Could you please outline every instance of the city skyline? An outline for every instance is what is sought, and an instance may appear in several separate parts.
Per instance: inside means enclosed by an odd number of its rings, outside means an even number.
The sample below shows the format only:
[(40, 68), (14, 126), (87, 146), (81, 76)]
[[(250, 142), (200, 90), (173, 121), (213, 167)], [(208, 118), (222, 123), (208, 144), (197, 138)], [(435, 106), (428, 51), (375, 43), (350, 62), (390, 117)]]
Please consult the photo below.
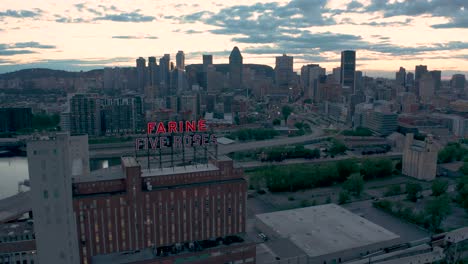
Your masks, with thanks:
[(244, 63), (256, 63), (274, 66), (275, 57), (284, 54), (294, 57), (294, 70), (298, 71), (303, 64), (318, 63), (329, 72), (340, 64), (340, 53), (344, 50), (356, 50), (356, 68), (371, 76), (393, 77), (400, 65), (413, 72), (416, 64), (428, 65), (429, 69), (441, 70), (444, 78), (456, 73), (468, 74), (468, 37), (467, 4), (462, 1), (408, 1), (404, 2), (313, 0), (269, 1), (259, 0), (254, 3), (244, 0), (236, 1), (235, 5), (204, 1), (189, 5), (183, 1), (172, 1), (168, 4), (161, 1), (138, 1), (132, 5), (122, 1), (92, 3), (81, 1), (72, 1), (65, 3), (14, 1), (6, 0), (0, 6), (0, 19), (5, 25), (0, 31), (4, 40), (0, 44), (0, 73), (22, 69), (39, 67), (68, 70), (87, 70), (109, 66), (135, 66), (135, 58), (154, 56), (158, 59), (168, 52), (173, 59), (179, 50), (184, 50), (186, 64), (202, 63), (202, 54), (213, 54), (215, 64), (228, 62), (228, 57), (233, 47), (238, 46), (244, 58)]

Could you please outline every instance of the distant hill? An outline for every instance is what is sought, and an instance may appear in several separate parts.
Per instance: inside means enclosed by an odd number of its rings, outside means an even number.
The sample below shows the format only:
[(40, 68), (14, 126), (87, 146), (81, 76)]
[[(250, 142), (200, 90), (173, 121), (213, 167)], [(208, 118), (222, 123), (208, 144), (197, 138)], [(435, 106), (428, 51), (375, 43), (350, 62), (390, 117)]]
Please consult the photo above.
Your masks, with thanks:
[(98, 69), (84, 72), (72, 72), (61, 70), (55, 70), (43, 68), (33, 68), (31, 69), (27, 69), (6, 73), (0, 75), (0, 79), (2, 80), (17, 79), (15, 78), (24, 79), (49, 78), (49, 77), (62, 78), (87, 77), (91, 77), (99, 75), (102, 75), (102, 69)]

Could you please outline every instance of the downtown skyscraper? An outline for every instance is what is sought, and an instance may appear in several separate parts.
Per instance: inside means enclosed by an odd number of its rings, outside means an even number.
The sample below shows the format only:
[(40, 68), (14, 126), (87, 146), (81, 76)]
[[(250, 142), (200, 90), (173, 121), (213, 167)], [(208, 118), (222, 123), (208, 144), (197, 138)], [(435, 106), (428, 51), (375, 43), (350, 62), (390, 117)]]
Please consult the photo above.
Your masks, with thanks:
[(231, 89), (240, 89), (242, 86), (242, 80), (243, 62), (243, 58), (238, 47), (234, 47), (229, 57), (229, 81)]
[(356, 52), (352, 50), (346, 50), (341, 52), (341, 82), (342, 88), (346, 90), (350, 94), (354, 94), (355, 90), (355, 80), (356, 58)]

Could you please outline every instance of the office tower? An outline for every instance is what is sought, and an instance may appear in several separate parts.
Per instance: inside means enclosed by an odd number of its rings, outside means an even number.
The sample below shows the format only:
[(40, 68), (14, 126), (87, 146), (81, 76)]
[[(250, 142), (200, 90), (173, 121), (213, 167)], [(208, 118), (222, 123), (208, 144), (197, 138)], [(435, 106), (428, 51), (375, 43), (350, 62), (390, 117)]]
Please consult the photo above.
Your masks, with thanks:
[(396, 72), (396, 84), (401, 86), (406, 87), (406, 72), (405, 68), (401, 67), (400, 68), (398, 72)]
[[(80, 263), (79, 242), (84, 240), (78, 238), (72, 199), (72, 177), (80, 177), (87, 178), (89, 174), (88, 137), (86, 135), (70, 137), (68, 133), (59, 133), (54, 136), (40, 138), (27, 143), (28, 165), (31, 188), (31, 198), (38, 259), (38, 263), (54, 263), (75, 264)], [(86, 216), (77, 215), (81, 220)]]
[(144, 58), (140, 57), (136, 60), (137, 74), (137, 92), (139, 93), (143, 93), (146, 83), (146, 78), (147, 72), (146, 65), (146, 61)]
[(408, 72), (407, 75), (406, 79), (406, 83), (407, 91), (413, 91), (414, 89), (413, 90), (414, 84), (414, 74), (410, 72)]
[(421, 77), (419, 81), (419, 95), (423, 103), (429, 103), (433, 96), (434, 96), (435, 90), (435, 82), (433, 78), (431, 73), (427, 72), (426, 71)]
[(108, 135), (113, 135), (130, 134), (140, 132), (144, 127), (143, 123), (144, 119), (143, 105), (141, 97), (137, 96), (133, 97), (113, 98), (102, 99), (101, 103), (102, 133)]
[(206, 54), (202, 55), (203, 61), (203, 72), (207, 72), (208, 68), (208, 66), (213, 64), (213, 55), (204, 55)]
[(313, 67), (317, 67), (320, 65), (318, 64), (310, 64), (306, 65), (303, 65), (301, 68), (301, 72), (300, 79), (303, 90), (304, 89), (308, 86), (309, 82), (309, 68)]
[(178, 51), (176, 55), (176, 68), (181, 70), (185, 71), (185, 56), (183, 51)]
[(198, 120), (200, 117), (200, 97), (196, 94), (194, 95), (184, 95), (180, 96), (180, 111), (185, 112), (187, 113), (186, 117), (190, 117), (186, 120)]
[(233, 89), (238, 89), (242, 88), (242, 79), (243, 63), (243, 59), (238, 47), (234, 47), (229, 57), (229, 80), (230, 88)]
[(148, 60), (148, 85), (152, 87), (152, 89), (155, 89), (159, 84), (159, 68), (157, 64), (156, 57), (149, 57)]
[(216, 94), (207, 94), (206, 97), (206, 112), (209, 113), (213, 113), (215, 109), (216, 101)]
[(337, 68), (333, 68), (332, 72), (332, 76), (334, 80), (336, 83), (340, 83), (341, 85), (341, 67), (335, 67)]
[(415, 68), (415, 79), (414, 86), (416, 95), (420, 96), (419, 95), (419, 81), (423, 75), (424, 74), (428, 72), (427, 67), (426, 65), (417, 65)]
[(13, 132), (24, 129), (30, 129), (32, 126), (32, 112), (31, 108), (0, 108), (0, 132)]
[(304, 94), (306, 97), (315, 101), (319, 98), (317, 98), (319, 82), (320, 78), (326, 74), (326, 69), (321, 67), (317, 64), (308, 64), (310, 65), (306, 65), (301, 68), (301, 81), (303, 82), (304, 90)]
[(439, 149), (433, 141), (432, 135), (427, 136), (424, 141), (416, 140), (414, 139), (414, 135), (411, 133), (406, 134), (402, 163), (402, 174), (421, 180), (425, 180), (429, 181), (434, 180), (436, 176), (437, 166), (437, 158)]
[(434, 87), (435, 91), (439, 91), (441, 88), (441, 71), (439, 70), (434, 70), (429, 72), (432, 76), (433, 81), (434, 79)]
[(101, 128), (100, 107), (100, 99), (97, 95), (93, 94), (78, 94), (71, 97), (70, 102), (70, 132), (74, 134), (87, 134), (91, 136), (96, 136), (100, 135)]
[(347, 89), (347, 91), (351, 94), (353, 94), (355, 90), (355, 79), (356, 57), (356, 52), (352, 50), (346, 50), (341, 52), (341, 84), (343, 89)]
[[(149, 168), (144, 159), (139, 160), (133, 157), (121, 157), (121, 165), (94, 172), (100, 176), (91, 179), (76, 178), (73, 184), (73, 203), (76, 216), (78, 235), (81, 241), (79, 248), (83, 263), (118, 263), (146, 263), (177, 263), (190, 262), (194, 260), (198, 263), (225, 263), (231, 261), (237, 263), (255, 263), (255, 245), (242, 239), (246, 224), (246, 196), (247, 186), (242, 170), (234, 168), (232, 160), (227, 158), (215, 159), (205, 164), (157, 168)], [(224, 241), (230, 236), (238, 237), (232, 244), (220, 245), (214, 242), (209, 248), (203, 240)]]
[(452, 90), (454, 90), (463, 91), (465, 87), (466, 79), (464, 74), (453, 74), (450, 82)]
[(293, 58), (292, 56), (288, 56), (285, 54), (281, 55), (283, 56), (278, 56), (276, 57), (275, 68), (275, 79), (276, 85), (280, 88), (288, 89), (290, 85), (290, 84), (294, 77), (293, 64)]
[(233, 95), (224, 95), (223, 97), (224, 113), (228, 114), (232, 114), (233, 110), (232, 107), (234, 99)]
[(161, 59), (160, 57), (159, 66), (159, 74), (160, 88), (161, 92), (160, 96), (166, 96), (168, 92), (170, 83), (170, 56), (169, 54), (165, 54)]
[(183, 91), (187, 91), (188, 89), (188, 84), (186, 74), (186, 72), (180, 69), (176, 68), (170, 72), (170, 87), (168, 96), (169, 95), (177, 95), (181, 93)]
[(362, 71), (355, 71), (355, 92), (360, 91), (362, 91), (364, 89), (363, 84), (363, 75)]

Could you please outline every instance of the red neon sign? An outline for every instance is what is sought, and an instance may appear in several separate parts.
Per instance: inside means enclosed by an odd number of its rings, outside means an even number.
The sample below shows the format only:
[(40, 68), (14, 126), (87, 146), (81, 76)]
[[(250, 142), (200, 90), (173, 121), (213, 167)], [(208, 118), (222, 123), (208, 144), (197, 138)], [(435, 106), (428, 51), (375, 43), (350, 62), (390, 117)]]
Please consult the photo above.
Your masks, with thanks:
[(178, 121), (180, 122), (172, 121), (168, 122), (167, 127), (164, 122), (147, 122), (147, 133), (150, 134), (176, 133), (191, 132), (207, 132), (206, 120), (202, 120), (195, 121)]

